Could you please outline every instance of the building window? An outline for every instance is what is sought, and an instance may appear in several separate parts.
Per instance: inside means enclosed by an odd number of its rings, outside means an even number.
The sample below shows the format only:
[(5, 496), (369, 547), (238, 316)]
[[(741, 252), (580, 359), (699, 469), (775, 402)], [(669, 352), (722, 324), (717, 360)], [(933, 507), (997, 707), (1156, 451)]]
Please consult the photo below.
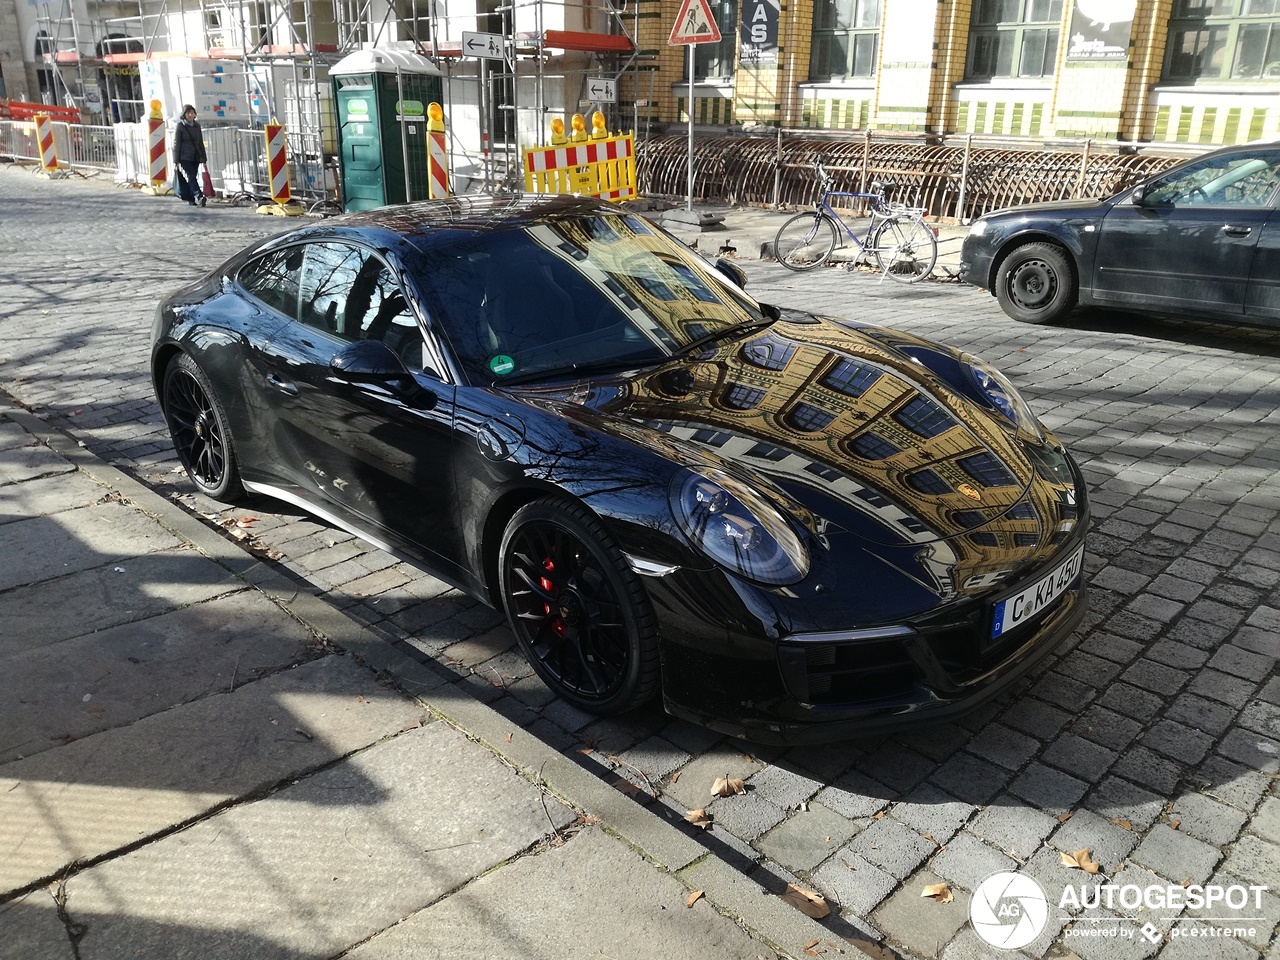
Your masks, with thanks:
[(856, 398), (861, 397), (880, 376), (880, 371), (873, 367), (848, 358), (843, 358), (821, 378), (821, 384), (844, 395)]
[(1010, 471), (995, 457), (988, 453), (982, 453), (969, 456), (959, 460), (960, 467), (976, 482), (984, 487), (990, 488), (1015, 485), (1017, 481)]
[(835, 418), (835, 414), (812, 405), (805, 403), (799, 403), (787, 413), (785, 420), (798, 431), (809, 433), (821, 430), (831, 423)]
[(954, 423), (952, 417), (934, 402), (923, 397), (917, 397), (903, 407), (893, 415), (894, 419), (910, 431), (925, 439), (935, 437), (949, 429)]
[(1019, 77), (1032, 78), (1052, 76), (1056, 61), (1064, 0), (976, 0), (971, 21), (966, 79), (975, 80)]
[(875, 73), (882, 4), (881, 0), (817, 0), (814, 10), (810, 79), (814, 81), (838, 80), (853, 77), (872, 77)]
[(952, 486), (935, 472), (929, 469), (922, 469), (908, 475), (905, 480), (909, 486), (921, 493), (931, 495), (944, 495), (952, 492)]
[(724, 394), (722, 402), (725, 407), (732, 410), (748, 410), (756, 408), (764, 396), (764, 390), (735, 383), (729, 385)]
[(796, 343), (773, 334), (768, 334), (744, 345), (741, 351), (742, 358), (753, 365), (761, 368), (779, 371), (785, 368), (796, 351)]
[(1280, 0), (1176, 0), (1170, 21), (1164, 79), (1180, 81), (1273, 78), (1280, 77)]
[[(721, 35), (721, 41), (717, 43), (701, 43), (694, 45), (694, 82), (712, 82), (731, 79), (736, 63), (738, 35), (738, 0), (707, 0)], [(682, 51), (682, 79), (688, 83), (688, 54)]]
[(747, 456), (776, 462), (784, 459), (791, 454), (787, 449), (764, 443), (756, 443), (752, 448), (747, 451)]
[(874, 433), (864, 433), (857, 437), (851, 444), (853, 452), (859, 457), (866, 460), (882, 460), (893, 456), (900, 452), (900, 448), (890, 441)]
[(829, 482), (835, 482), (841, 479), (843, 475), (837, 470), (827, 465), (816, 462), (811, 462), (805, 465), (805, 471)]
[(718, 431), (707, 429), (700, 429), (693, 434), (692, 439), (695, 442), (716, 447), (722, 447), (732, 439), (731, 435), (722, 431)]

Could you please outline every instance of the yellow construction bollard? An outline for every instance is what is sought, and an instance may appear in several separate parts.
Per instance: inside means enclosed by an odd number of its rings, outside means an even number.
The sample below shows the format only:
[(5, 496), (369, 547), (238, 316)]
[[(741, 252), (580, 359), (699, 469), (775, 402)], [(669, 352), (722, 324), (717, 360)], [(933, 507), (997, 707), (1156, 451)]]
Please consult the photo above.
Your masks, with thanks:
[(438, 102), (430, 102), (427, 109), (429, 188), (429, 198), (434, 199), (443, 199), (450, 196), (448, 173), (446, 134), (443, 109)]
[(575, 114), (572, 118), (572, 128), (573, 132), (570, 139), (574, 142), (582, 142), (587, 140), (588, 136), (586, 130), (586, 122), (583, 114)]
[(265, 124), (264, 131), (270, 192), (273, 202), (258, 207), (256, 213), (289, 217), (302, 215), (304, 211), (301, 205), (292, 199), (289, 181), (289, 169), (287, 159), (287, 148), (284, 126), (274, 122)]
[(173, 192), (169, 184), (169, 176), (165, 130), (161, 101), (154, 99), (150, 101), (148, 123), (149, 183), (141, 189), (144, 194), (155, 196), (171, 196)]
[(563, 145), (568, 141), (565, 132), (565, 127), (563, 119), (556, 117), (551, 120), (551, 139), (550, 141), (552, 146), (559, 146)]
[(592, 129), (590, 137), (593, 140), (608, 139), (609, 135), (606, 124), (606, 119), (603, 113), (598, 111), (593, 114), (592, 121)]
[(33, 118), (40, 155), (41, 169), (40, 175), (52, 179), (57, 179), (67, 176), (67, 172), (61, 169), (57, 157), (51, 118), (46, 113), (35, 113)]

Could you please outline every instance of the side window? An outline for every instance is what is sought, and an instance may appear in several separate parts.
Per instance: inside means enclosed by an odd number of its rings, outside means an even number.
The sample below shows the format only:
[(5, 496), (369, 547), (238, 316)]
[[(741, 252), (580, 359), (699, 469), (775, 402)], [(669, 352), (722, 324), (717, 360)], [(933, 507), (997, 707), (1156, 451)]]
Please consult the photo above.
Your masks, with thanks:
[(1178, 207), (1204, 205), (1239, 207), (1265, 206), (1280, 181), (1280, 151), (1215, 158), (1198, 163), (1154, 184), (1146, 193), (1144, 204)]
[(299, 281), (304, 251), (302, 246), (295, 245), (276, 250), (246, 264), (238, 271), (237, 281), (256, 298), (272, 308), (290, 317), (297, 317)]
[(360, 248), (337, 243), (319, 243), (309, 245), (301, 279), (299, 319), (310, 326), (323, 330), (349, 342), (365, 339), (381, 339), (409, 365), (421, 368), (423, 364), (423, 343), (416, 319), (393, 273), (381, 259)]

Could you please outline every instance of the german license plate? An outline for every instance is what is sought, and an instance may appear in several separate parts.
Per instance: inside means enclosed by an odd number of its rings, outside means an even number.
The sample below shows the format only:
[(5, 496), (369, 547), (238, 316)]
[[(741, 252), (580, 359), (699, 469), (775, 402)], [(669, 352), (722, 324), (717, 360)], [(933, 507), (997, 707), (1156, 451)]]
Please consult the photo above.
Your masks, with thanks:
[(990, 638), (994, 639), (1019, 626), (1033, 620), (1056, 600), (1073, 584), (1080, 574), (1084, 549), (1082, 544), (1065, 561), (1021, 591), (995, 604)]

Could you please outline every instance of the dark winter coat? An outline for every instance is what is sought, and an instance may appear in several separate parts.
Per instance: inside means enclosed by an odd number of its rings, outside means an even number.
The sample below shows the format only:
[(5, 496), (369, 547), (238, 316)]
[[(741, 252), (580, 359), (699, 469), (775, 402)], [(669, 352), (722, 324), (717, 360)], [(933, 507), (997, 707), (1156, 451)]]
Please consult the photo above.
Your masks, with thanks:
[(174, 146), (174, 160), (180, 164), (198, 164), (207, 162), (207, 158), (200, 124), (196, 121), (180, 120), (176, 128)]

